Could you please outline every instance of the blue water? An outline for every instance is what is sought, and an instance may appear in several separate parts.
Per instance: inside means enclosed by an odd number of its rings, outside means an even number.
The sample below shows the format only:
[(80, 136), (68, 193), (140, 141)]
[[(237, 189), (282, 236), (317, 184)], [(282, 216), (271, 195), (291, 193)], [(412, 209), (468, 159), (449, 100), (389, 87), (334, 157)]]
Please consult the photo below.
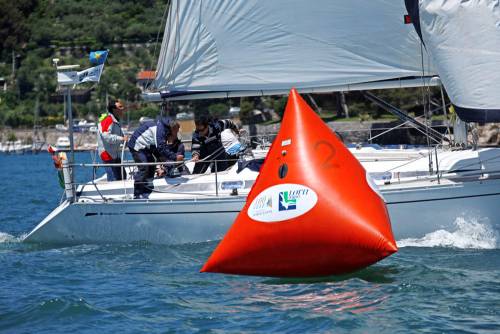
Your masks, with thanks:
[[(59, 203), (61, 192), (49, 156), (42, 154), (33, 156), (0, 156), (0, 172), (2, 183), (0, 194), (0, 332), (11, 333), (166, 333), (284, 333), (400, 333), (419, 332), (442, 333), (500, 333), (500, 252), (495, 233), (477, 221), (457, 222), (457, 231), (437, 231), (423, 239), (398, 241), (400, 252), (373, 266), (350, 276), (297, 280), (200, 274), (199, 270), (215, 246), (216, 242), (170, 247), (140, 243), (130, 244), (83, 245), (67, 247), (23, 244), (22, 235), (27, 233)], [(90, 161), (90, 154), (78, 154), (79, 161)]]

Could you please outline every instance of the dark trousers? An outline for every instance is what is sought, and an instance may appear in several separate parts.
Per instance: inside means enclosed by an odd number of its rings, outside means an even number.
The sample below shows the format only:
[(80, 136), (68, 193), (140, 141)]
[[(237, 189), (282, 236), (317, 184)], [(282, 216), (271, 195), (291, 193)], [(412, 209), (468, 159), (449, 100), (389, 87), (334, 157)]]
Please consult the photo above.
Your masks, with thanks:
[[(122, 167), (116, 166), (108, 166), (110, 167), (105, 167), (108, 182), (109, 181), (114, 181), (119, 180), (126, 179), (126, 172), (124, 168)], [(107, 160), (109, 161), (104, 161), (105, 164), (109, 164), (113, 163), (113, 164), (117, 163), (121, 163), (121, 158), (115, 158), (117, 159)]]
[[(153, 182), (155, 171), (155, 165), (148, 165), (146, 166), (137, 166), (138, 170), (134, 176), (134, 198), (148, 198), (152, 192), (154, 187)], [(155, 162), (155, 158), (151, 152), (147, 150), (138, 150), (140, 151), (131, 150), (132, 158), (133, 156), (134, 161), (138, 163)]]

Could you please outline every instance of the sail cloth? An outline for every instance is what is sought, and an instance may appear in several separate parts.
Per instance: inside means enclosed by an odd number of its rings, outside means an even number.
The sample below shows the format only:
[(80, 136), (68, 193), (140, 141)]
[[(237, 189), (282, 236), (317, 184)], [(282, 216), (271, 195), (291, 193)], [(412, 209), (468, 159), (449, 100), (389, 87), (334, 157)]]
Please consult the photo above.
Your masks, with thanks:
[(424, 43), (427, 51), (431, 56), (441, 80), (459, 117), (464, 121), (475, 122), (500, 122), (500, 6), (498, 0), (405, 0), (408, 11), (416, 28)]
[(153, 92), (166, 91), (168, 97), (185, 95), (206, 92), (230, 92), (239, 91), (241, 95), (286, 94), (293, 86), (302, 92), (316, 92), (336, 90), (348, 90), (354, 87), (360, 89), (399, 87), (401, 78), (413, 78), (411, 86), (422, 85), (421, 75), (430, 76), (434, 74), (428, 57), (424, 55), (422, 70), (421, 41), (411, 25), (405, 25), (403, 18), (407, 12), (403, 1), (373, 0), (317, 0), (313, 2), (293, 0), (219, 0), (203, 1), (199, 0), (179, 1), (173, 0), (170, 7), (157, 68), (157, 76), (153, 83)]

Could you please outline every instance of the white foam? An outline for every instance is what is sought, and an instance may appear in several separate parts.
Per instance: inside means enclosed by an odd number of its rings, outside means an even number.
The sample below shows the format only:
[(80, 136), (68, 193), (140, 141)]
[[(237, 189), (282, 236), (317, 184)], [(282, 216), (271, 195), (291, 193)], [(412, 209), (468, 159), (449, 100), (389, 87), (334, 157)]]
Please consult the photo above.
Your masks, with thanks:
[(427, 234), (422, 238), (410, 238), (401, 240), (397, 242), (398, 247), (450, 247), (468, 249), (494, 249), (498, 247), (498, 234), (487, 219), (470, 218), (458, 217), (455, 222), (455, 230), (451, 232), (446, 230), (438, 230)]
[(18, 242), (19, 240), (18, 238), (7, 233), (1, 232), (0, 233), (0, 243), (7, 243)]

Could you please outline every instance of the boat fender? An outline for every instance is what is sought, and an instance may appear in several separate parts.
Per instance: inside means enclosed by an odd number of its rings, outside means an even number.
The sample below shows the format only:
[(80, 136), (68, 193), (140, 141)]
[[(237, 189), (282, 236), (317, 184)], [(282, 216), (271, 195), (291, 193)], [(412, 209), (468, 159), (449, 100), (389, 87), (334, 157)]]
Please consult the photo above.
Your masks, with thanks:
[(57, 171), (58, 181), (59, 185), (64, 189), (64, 179), (62, 167), (63, 160), (67, 160), (67, 156), (66, 156), (65, 152), (59, 152), (53, 147), (49, 145), (47, 149), (47, 150), (51, 155), (54, 165)]

